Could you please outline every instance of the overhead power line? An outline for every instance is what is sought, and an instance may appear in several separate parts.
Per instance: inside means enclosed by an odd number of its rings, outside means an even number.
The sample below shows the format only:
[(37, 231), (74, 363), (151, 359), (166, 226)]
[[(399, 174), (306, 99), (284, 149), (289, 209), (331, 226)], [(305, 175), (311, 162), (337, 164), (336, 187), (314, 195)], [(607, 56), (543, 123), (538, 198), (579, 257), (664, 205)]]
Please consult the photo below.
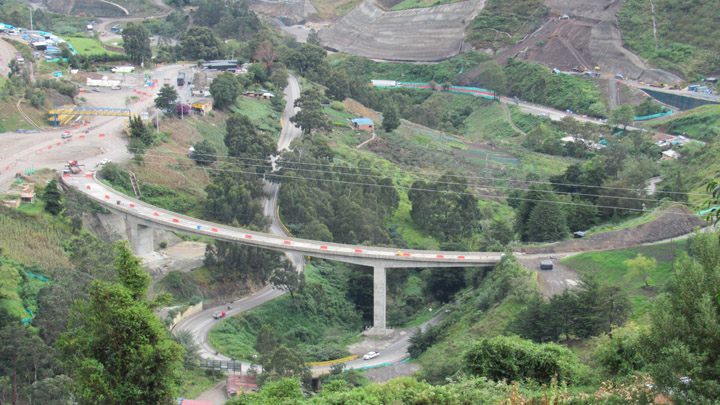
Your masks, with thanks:
[[(541, 191), (552, 192), (556, 194), (565, 195), (595, 198), (605, 197), (626, 200), (637, 200), (647, 202), (661, 202), (661, 200), (648, 197), (639, 197), (605, 194), (597, 194), (576, 192), (549, 190), (541, 190), (519, 187), (495, 185), (490, 185), (489, 187), (500, 189), (524, 191)], [(382, 179), (389, 178), (388, 176), (380, 175), (333, 171), (314, 169), (308, 169), (291, 167), (286, 169), (293, 171), (312, 172), (326, 174), (331, 174), (341, 176), (352, 176)], [(448, 185), (468, 186), (473, 184), (443, 181), (438, 180), (434, 183)], [(635, 189), (615, 187), (605, 187), (606, 190), (612, 190), (639, 192), (644, 189)], [(270, 164), (244, 164), (243, 167), (256, 167), (271, 170), (272, 168)], [(212, 163), (215, 161), (209, 160), (193, 159), (198, 162)], [(164, 155), (157, 155), (151, 154), (145, 156), (156, 157), (164, 157)], [(584, 185), (574, 185), (578, 188), (584, 188)], [(201, 169), (213, 170), (213, 168), (205, 167)], [(689, 206), (689, 203), (677, 202)], [(677, 195), (682, 193), (673, 193)]]
[[(566, 183), (518, 179), (514, 179), (503, 177), (482, 176), (436, 173), (431, 173), (425, 172), (424, 175), (432, 175), (440, 177), (444, 176), (448, 177), (468, 179), (478, 179), (494, 181), (502, 181), (557, 186), (564, 186), (584, 188), (605, 189), (641, 192), (641, 189), (595, 185), (588, 185), (576, 183)], [(335, 164), (330, 164), (290, 161), (282, 160), (278, 162), (294, 165), (316, 166), (321, 167), (354, 169), (361, 170), (376, 171), (417, 175), (416, 171), (397, 169), (389, 170), (358, 166), (339, 166)], [(265, 159), (241, 157), (235, 157), (224, 155), (207, 155), (219, 158), (229, 159), (221, 162), (227, 164), (239, 164), (234, 161), (243, 161), (259, 162), (269, 164), (269, 159)], [(663, 193), (670, 194), (677, 194), (709, 197), (712, 195), (705, 193), (699, 193), (668, 191), (663, 191)], [(167, 151), (168, 154), (172, 154), (185, 156), (187, 155), (181, 152)], [(216, 162), (207, 160), (193, 159), (202, 162)], [(154, 151), (149, 154), (146, 151), (146, 155), (159, 156), (164, 156), (153, 154)], [(309, 169), (292, 168), (295, 170), (311, 170)], [(447, 184), (459, 184), (449, 182)], [(256, 165), (258, 168), (263, 166)]]
[[(431, 189), (420, 188), (396, 185), (387, 185), (371, 183), (354, 182), (345, 180), (314, 178), (299, 177), (279, 174), (267, 174), (267, 176), (278, 178), (300, 179), (330, 182), (334, 183), (376, 187), (402, 189), (408, 191), (412, 190), (461, 195), (469, 195), (479, 197), (516, 200), (521, 201), (531, 201), (558, 204), (562, 205), (592, 207), (621, 210), (635, 212), (644, 212), (645, 210), (641, 208), (624, 207), (605, 205), (585, 204), (573, 202), (526, 198), (524, 197), (514, 197), (482, 193), (478, 194), (474, 193)], [(144, 162), (147, 164), (185, 168), (202, 169), (220, 172), (225, 172), (249, 174), (257, 175), (257, 172), (231, 169), (190, 167), (175, 163), (169, 164), (165, 162)], [(691, 213), (682, 213), (668, 212), (672, 214), (687, 216), (697, 216)]]

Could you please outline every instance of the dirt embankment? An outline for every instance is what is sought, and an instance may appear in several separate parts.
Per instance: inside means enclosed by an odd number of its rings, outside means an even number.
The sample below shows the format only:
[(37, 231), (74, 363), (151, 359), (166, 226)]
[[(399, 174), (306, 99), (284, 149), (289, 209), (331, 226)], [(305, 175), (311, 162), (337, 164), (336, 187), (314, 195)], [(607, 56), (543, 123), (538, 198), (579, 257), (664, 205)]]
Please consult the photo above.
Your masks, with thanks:
[(656, 242), (685, 235), (693, 231), (695, 227), (704, 225), (704, 221), (690, 212), (685, 206), (675, 205), (658, 214), (654, 220), (634, 227), (622, 229), (615, 231), (594, 234), (581, 239), (568, 240), (545, 246), (515, 248), (514, 251), (529, 254), (541, 254), (591, 251), (611, 249), (621, 249), (648, 243)]

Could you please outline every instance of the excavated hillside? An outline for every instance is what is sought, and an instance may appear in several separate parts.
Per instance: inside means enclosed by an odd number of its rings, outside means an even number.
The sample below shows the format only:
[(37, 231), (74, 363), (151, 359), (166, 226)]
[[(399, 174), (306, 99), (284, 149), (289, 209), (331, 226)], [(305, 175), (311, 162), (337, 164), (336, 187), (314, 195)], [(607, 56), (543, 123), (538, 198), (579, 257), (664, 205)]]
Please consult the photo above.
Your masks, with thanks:
[[(563, 70), (593, 70), (598, 65), (604, 72), (619, 73), (629, 78), (650, 82), (674, 83), (681, 80), (676, 75), (657, 69), (651, 69), (638, 57), (623, 47), (620, 33), (616, 21), (616, 15), (622, 4), (622, 0), (545, 0), (543, 5), (552, 11), (539, 28), (514, 45), (497, 53), (498, 62), (504, 62), (509, 56)], [(470, 45), (465, 41), (466, 28), (485, 5), (485, 0), (474, 0), (426, 8), (397, 11), (385, 11), (378, 7), (373, 0), (366, 0), (336, 24), (320, 31), (320, 37), (324, 46), (339, 51), (381, 60), (426, 62), (447, 59), (470, 49)]]
[(509, 57), (543, 64), (551, 68), (558, 68), (562, 70), (594, 70), (595, 65), (600, 67), (602, 71), (621, 74), (629, 78), (649, 82), (674, 83), (680, 81), (679, 77), (671, 73), (658, 69), (651, 69), (640, 58), (623, 47), (621, 35), (616, 22), (616, 15), (622, 4), (622, 0), (545, 0), (544, 5), (551, 10), (550, 17), (541, 27), (522, 41), (500, 53), (497, 58), (499, 62), (503, 62)]
[(469, 50), (470, 46), (465, 41), (465, 27), (484, 6), (486, 0), (472, 0), (426, 8), (392, 11), (383, 11), (371, 0), (366, 0), (349, 13), (338, 23), (319, 32), (323, 45), (334, 50), (375, 59), (398, 61), (416, 61), (427, 62), (443, 60)]

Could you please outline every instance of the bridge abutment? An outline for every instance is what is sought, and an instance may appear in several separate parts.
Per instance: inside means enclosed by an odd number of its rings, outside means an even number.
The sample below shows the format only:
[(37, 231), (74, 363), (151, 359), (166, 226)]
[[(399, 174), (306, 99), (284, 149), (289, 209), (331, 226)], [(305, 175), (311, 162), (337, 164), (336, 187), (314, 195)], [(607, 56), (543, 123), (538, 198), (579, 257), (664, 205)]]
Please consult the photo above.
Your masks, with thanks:
[(154, 247), (153, 228), (134, 220), (127, 216), (126, 221), (128, 228), (128, 234), (133, 252), (137, 256), (148, 254), (153, 252)]

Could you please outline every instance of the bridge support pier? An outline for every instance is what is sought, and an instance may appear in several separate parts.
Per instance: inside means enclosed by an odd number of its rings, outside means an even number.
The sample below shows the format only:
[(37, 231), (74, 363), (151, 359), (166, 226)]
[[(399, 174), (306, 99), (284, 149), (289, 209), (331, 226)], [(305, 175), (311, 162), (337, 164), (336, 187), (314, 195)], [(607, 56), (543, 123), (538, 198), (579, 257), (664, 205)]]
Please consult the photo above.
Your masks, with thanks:
[(373, 335), (383, 335), (387, 333), (386, 324), (386, 268), (381, 266), (375, 266), (374, 269), (373, 285), (374, 299), (374, 319), (373, 328), (368, 332)]
[(152, 253), (154, 248), (153, 228), (126, 217), (128, 229), (128, 234), (132, 248), (134, 254), (138, 256)]

